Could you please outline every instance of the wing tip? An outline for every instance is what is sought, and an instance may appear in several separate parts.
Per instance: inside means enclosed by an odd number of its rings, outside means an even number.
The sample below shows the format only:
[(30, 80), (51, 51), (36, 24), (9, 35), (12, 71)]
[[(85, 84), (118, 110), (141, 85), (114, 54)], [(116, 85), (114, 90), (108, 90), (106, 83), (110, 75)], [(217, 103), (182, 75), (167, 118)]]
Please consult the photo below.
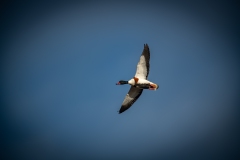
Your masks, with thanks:
[(120, 114), (124, 112), (130, 108), (132, 106), (130, 105), (129, 107), (123, 106), (122, 105), (118, 112)]
[(125, 110), (121, 108), (118, 112), (120, 114), (125, 111)]
[(144, 44), (144, 48), (149, 48), (148, 44), (146, 44), (148, 43)]

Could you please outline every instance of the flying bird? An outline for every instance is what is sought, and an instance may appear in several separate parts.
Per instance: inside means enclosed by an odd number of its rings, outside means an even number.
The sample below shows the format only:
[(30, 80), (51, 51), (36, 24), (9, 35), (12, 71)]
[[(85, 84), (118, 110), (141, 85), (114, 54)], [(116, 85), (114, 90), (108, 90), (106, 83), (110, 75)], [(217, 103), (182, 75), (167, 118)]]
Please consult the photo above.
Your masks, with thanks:
[(129, 81), (121, 80), (115, 84), (118, 85), (122, 85), (127, 84), (131, 85), (130, 89), (123, 102), (121, 107), (119, 111), (119, 114), (125, 111), (131, 107), (135, 101), (139, 98), (143, 91), (143, 89), (156, 90), (160, 87), (156, 84), (147, 80), (147, 78), (149, 73), (150, 63), (149, 65), (150, 57), (150, 52), (148, 44), (144, 44), (144, 48), (139, 61), (137, 65), (137, 68), (135, 76), (131, 79)]

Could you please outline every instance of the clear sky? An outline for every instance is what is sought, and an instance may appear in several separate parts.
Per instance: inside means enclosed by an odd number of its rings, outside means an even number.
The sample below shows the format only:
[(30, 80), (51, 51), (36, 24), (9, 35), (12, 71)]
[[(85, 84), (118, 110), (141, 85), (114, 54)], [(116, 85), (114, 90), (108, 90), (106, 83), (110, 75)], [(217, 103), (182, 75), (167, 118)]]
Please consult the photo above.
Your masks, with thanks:
[[(75, 3), (63, 2), (56, 3), (42, 2), (22, 3), (13, 1), (3, 3), (1, 15), (0, 61), (1, 71), (1, 124), (2, 152), (4, 157), (20, 159), (102, 159), (177, 159), (181, 158), (200, 159), (219, 157), (236, 158), (238, 151), (236, 147), (239, 143), (238, 133), (239, 123), (239, 93), (240, 89), (239, 60), (239, 47), (236, 17), (237, 9), (235, 4), (225, 2), (211, 3), (179, 3), (175, 2), (167, 3), (151, 1), (132, 2), (118, 1), (112, 2), (102, 1), (96, 2), (92, 1)], [(121, 114), (117, 114), (122, 102), (130, 87), (129, 85), (119, 86), (114, 85), (118, 80), (130, 80), (135, 74), (137, 63), (142, 52), (144, 43), (148, 43), (151, 52), (149, 80), (160, 85), (157, 91), (144, 90), (141, 96), (130, 109)]]

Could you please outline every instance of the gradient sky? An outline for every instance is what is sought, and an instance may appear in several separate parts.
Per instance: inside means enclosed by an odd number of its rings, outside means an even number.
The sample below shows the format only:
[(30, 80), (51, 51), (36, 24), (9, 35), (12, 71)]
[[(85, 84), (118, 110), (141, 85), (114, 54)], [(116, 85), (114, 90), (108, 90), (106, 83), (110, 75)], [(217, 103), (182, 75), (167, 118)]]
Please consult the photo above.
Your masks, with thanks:
[[(3, 3), (1, 9), (0, 63), (1, 69), (1, 125), (2, 157), (10, 159), (145, 159), (203, 159), (222, 158), (233, 159), (238, 156), (239, 140), (239, 93), (240, 89), (239, 60), (239, 36), (237, 16), (237, 5), (226, 1), (215, 3), (210, 2), (188, 3), (173, 2), (169, 3), (150, 1), (133, 2), (117, 1), (113, 2), (103, 1), (96, 2), (92, 1), (73, 3), (61, 1), (59, 3), (41, 2), (23, 3), (12, 1)], [(160, 88), (156, 91), (145, 90), (141, 96), (129, 110), (119, 115), (118, 111), (130, 85), (116, 86), (115, 83), (120, 80), (129, 80), (135, 75), (136, 67), (143, 49), (144, 43), (148, 43), (151, 52), (149, 80), (159, 84)]]

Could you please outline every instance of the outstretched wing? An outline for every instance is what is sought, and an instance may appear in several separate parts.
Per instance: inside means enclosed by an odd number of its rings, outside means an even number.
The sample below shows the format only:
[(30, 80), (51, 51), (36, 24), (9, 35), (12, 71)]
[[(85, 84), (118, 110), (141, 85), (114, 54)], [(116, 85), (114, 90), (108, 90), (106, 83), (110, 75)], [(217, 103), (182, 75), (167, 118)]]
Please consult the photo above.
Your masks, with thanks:
[(150, 57), (150, 51), (148, 45), (149, 44), (144, 44), (144, 48), (142, 53), (140, 57), (140, 59), (137, 65), (137, 70), (135, 76), (135, 77), (145, 79), (147, 79), (149, 73), (150, 63), (149, 65)]
[(119, 114), (123, 112), (132, 106), (135, 101), (139, 98), (142, 93), (143, 89), (141, 89), (131, 86), (131, 87), (123, 102), (121, 107), (119, 111)]

